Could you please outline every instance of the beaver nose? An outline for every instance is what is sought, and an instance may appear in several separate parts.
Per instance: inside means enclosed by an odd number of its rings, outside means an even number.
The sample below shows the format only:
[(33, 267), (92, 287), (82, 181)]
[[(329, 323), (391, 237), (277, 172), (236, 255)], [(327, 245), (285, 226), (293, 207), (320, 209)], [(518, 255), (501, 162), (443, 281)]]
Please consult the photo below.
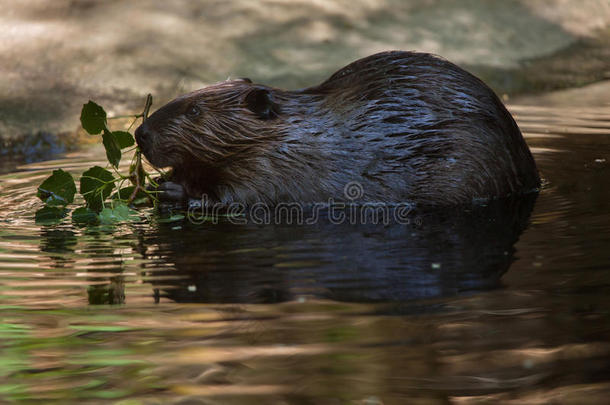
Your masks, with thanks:
[(144, 149), (146, 145), (150, 138), (150, 131), (148, 126), (145, 121), (136, 129), (135, 134), (136, 141), (138, 145), (139, 145), (141, 149)]

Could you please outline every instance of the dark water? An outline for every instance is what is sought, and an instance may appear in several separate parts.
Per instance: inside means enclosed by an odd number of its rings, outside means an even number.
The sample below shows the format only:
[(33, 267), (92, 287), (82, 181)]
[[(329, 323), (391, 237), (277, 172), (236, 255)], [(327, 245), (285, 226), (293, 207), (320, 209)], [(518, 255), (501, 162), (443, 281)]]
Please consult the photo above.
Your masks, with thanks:
[(610, 108), (550, 108), (516, 105), (511, 108), (526, 136), (546, 183), (540, 195), (486, 207), (413, 213), (410, 225), (334, 225), (321, 219), (316, 225), (259, 225), (160, 223), (145, 217), (140, 223), (112, 227), (36, 226), (32, 214), (39, 207), (34, 188), (57, 166), (79, 173), (92, 164), (90, 154), (72, 155), (63, 160), (27, 166), (0, 179), (0, 399), (7, 402), (156, 404), (259, 404), (385, 404), (606, 403), (610, 395)]

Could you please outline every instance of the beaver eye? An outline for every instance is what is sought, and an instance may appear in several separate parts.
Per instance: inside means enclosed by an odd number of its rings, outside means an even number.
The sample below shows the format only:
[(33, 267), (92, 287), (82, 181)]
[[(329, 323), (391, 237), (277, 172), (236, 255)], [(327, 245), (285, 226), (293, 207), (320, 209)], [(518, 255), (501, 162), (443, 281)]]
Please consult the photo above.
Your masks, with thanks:
[(196, 104), (192, 104), (188, 109), (186, 113), (187, 116), (191, 117), (195, 117), (199, 115), (200, 114), (200, 110), (199, 108)]

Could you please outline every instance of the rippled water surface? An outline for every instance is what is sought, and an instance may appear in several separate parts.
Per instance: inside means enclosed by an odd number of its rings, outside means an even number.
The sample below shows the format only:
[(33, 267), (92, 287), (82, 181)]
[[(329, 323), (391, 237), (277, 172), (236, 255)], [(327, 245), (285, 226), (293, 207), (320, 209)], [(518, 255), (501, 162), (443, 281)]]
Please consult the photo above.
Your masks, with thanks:
[(610, 394), (610, 108), (563, 108), (515, 105), (510, 107), (525, 134), (546, 184), (538, 197), (480, 209), (419, 213), (411, 225), (332, 225), (323, 221), (310, 226), (160, 223), (144, 218), (140, 223), (110, 227), (37, 226), (32, 215), (41, 204), (35, 197), (36, 186), (57, 166), (78, 174), (103, 157), (98, 151), (71, 155), (64, 159), (21, 167), (20, 171), (0, 177), (0, 401), (55, 403), (266, 403), (335, 404), (605, 403)]

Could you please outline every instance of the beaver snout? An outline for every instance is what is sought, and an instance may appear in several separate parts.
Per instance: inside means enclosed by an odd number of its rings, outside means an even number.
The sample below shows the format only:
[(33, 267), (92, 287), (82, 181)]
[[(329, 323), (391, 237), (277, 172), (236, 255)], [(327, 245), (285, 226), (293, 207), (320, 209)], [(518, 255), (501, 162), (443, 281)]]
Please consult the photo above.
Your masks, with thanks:
[(144, 122), (136, 129), (135, 134), (135, 138), (140, 150), (151, 164), (155, 166), (160, 167), (165, 166), (167, 162), (163, 162), (162, 159), (157, 158), (158, 153), (156, 154), (152, 152), (154, 152), (156, 140), (158, 140), (158, 135), (151, 125), (146, 122)]
[(135, 137), (136, 141), (142, 152), (146, 154), (145, 150), (149, 148), (150, 146), (152, 136), (150, 133), (150, 129), (148, 125), (144, 122), (136, 129), (135, 133)]
[(135, 134), (135, 138), (140, 150), (148, 160), (152, 164), (156, 166), (164, 165), (160, 160), (162, 159), (155, 158), (155, 153), (153, 153), (155, 148), (154, 146), (159, 136), (153, 127), (148, 123), (144, 122), (136, 129)]

